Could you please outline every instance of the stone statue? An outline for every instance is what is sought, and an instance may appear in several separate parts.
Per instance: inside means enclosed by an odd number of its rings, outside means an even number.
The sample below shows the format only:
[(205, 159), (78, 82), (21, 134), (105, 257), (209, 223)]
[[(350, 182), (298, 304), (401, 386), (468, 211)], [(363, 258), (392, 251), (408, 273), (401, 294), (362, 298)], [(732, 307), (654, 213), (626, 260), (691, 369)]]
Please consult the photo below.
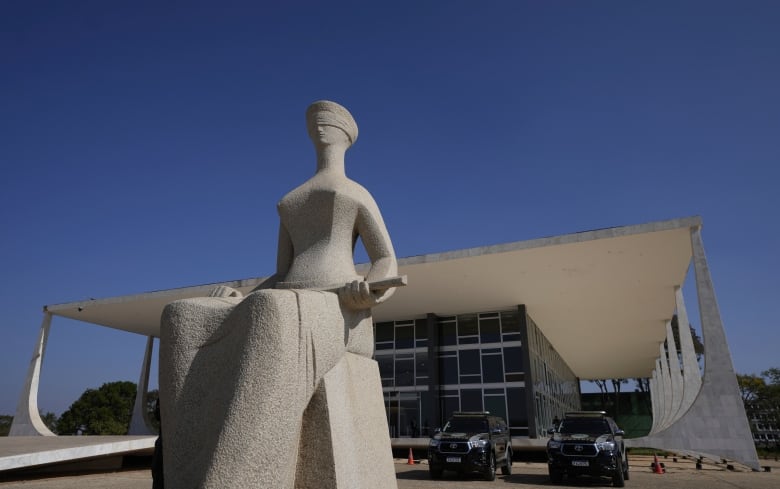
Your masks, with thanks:
[[(370, 308), (388, 299), (406, 277), (396, 277), (397, 265), (391, 241), (377, 205), (367, 190), (344, 175), (344, 155), (359, 133), (351, 113), (335, 102), (317, 101), (306, 112), (307, 127), (317, 153), (317, 171), (313, 177), (283, 197), (278, 206), (280, 222), (276, 273), (245, 297), (229, 287), (216, 287), (208, 297), (178, 301), (166, 306), (162, 316), (160, 358), (160, 395), (164, 430), (165, 484), (170, 488), (397, 488), (378, 370), (373, 359), (373, 330)], [(359, 236), (372, 263), (365, 278), (356, 273), (352, 251)]]

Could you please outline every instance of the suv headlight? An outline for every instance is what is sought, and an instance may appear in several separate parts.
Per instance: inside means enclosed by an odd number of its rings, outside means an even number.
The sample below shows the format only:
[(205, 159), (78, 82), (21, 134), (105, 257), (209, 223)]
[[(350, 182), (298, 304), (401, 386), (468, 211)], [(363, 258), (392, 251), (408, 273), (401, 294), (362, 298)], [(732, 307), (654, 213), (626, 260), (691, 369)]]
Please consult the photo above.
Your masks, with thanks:
[(440, 441), (436, 439), (431, 439), (429, 443), (429, 447), (438, 447), (440, 443)]
[(488, 444), (488, 440), (473, 440), (469, 442), (471, 448), (475, 448), (479, 447), (483, 448), (484, 447)]
[(560, 449), (561, 445), (561, 442), (559, 441), (550, 440), (548, 443), (547, 448), (550, 449)]
[(604, 442), (600, 442), (596, 444), (599, 450), (606, 451), (613, 451), (615, 448), (615, 443), (612, 441), (608, 441)]

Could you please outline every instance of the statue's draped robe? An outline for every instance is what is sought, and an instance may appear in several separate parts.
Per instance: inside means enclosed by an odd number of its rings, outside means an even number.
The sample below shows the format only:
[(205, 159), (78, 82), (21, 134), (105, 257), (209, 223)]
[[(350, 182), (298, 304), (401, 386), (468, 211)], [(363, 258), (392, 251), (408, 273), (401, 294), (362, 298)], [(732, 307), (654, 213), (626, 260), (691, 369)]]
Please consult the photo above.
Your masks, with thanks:
[[(375, 407), (381, 400), (381, 386), (375, 361), (367, 360), (373, 354), (373, 336), (370, 309), (352, 311), (341, 307), (337, 294), (323, 291), (286, 289), (263, 289), (242, 299), (213, 297), (182, 300), (168, 305), (162, 315), (160, 385), (168, 387), (161, 397), (166, 486), (186, 488), (309, 487), (295, 471), (302, 469), (301, 464), (332, 466), (334, 454), (324, 455), (328, 460), (298, 460), (299, 450), (316, 457), (317, 452), (306, 448), (308, 434), (300, 432), (328, 424), (328, 419), (303, 419), (307, 406), (324, 402), (314, 394), (323, 387), (323, 377), (348, 356), (355, 362), (367, 361), (368, 382), (376, 392), (365, 392)], [(328, 417), (327, 406), (313, 406), (307, 416)], [(379, 428), (389, 444), (383, 409)], [(318, 487), (332, 487), (326, 482)]]

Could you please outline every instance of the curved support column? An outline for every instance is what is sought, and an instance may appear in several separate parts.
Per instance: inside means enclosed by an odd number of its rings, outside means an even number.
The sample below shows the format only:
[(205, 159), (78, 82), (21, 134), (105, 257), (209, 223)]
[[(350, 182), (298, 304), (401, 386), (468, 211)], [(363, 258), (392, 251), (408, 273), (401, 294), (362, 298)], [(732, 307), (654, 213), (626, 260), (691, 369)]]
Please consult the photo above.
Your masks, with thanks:
[(147, 399), (149, 378), (154, 341), (154, 336), (148, 336), (144, 358), (137, 387), (137, 392), (133, 411), (128, 432), (128, 435), (155, 435), (155, 431), (152, 427), (147, 408)]
[(689, 324), (688, 316), (683, 297), (681, 288), (677, 286), (675, 293), (681, 353), (682, 359), (683, 383), (683, 396), (682, 403), (680, 407), (680, 413), (684, 414), (692, 405), (701, 388), (702, 381)]
[(670, 424), (680, 418), (684, 413), (680, 411), (683, 395), (683, 382), (677, 347), (672, 330), (671, 321), (667, 321), (667, 337), (669, 369), (671, 382), (671, 398), (672, 404), (670, 414)]
[(705, 361), (702, 387), (689, 410), (679, 419), (663, 431), (637, 439), (626, 440), (628, 446), (642, 446), (697, 454), (712, 458), (738, 461), (756, 470), (761, 469), (738, 386), (703, 247), (700, 228), (691, 229), (691, 240), (703, 339), (705, 346)]
[(57, 436), (48, 429), (40, 417), (37, 398), (38, 394), (40, 373), (44, 354), (49, 334), (52, 316), (49, 312), (45, 312), (41, 328), (33, 352), (23, 390), (21, 394), (8, 436)]
[(665, 429), (671, 424), (672, 418), (672, 391), (671, 378), (668, 361), (667, 352), (664, 344), (662, 343), (659, 348), (660, 354), (660, 368), (662, 387), (663, 401), (662, 410), (662, 423), (660, 427), (661, 430)]

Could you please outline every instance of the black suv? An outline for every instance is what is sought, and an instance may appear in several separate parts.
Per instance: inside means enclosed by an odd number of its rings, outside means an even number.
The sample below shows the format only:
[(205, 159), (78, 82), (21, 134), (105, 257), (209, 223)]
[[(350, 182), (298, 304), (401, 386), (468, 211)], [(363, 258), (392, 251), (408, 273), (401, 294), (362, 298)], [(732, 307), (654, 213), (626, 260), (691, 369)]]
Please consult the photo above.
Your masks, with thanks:
[(629, 479), (628, 459), (623, 440), (624, 432), (618, 428), (614, 420), (601, 411), (569, 412), (555, 429), (548, 430), (551, 437), (547, 444), (548, 464), (549, 475), (552, 482), (556, 483), (561, 481), (564, 474), (568, 476), (588, 475), (599, 477), (610, 477), (614, 487), (624, 487), (624, 481)]
[(512, 460), (511, 439), (508, 426), (504, 420), (487, 412), (455, 412), (441, 431), (437, 431), (429, 443), (428, 458), (431, 479), (440, 479), (444, 470), (456, 471), (460, 474), (479, 472), (489, 481), (495, 480), (497, 466), (501, 466), (502, 474), (511, 475)]

